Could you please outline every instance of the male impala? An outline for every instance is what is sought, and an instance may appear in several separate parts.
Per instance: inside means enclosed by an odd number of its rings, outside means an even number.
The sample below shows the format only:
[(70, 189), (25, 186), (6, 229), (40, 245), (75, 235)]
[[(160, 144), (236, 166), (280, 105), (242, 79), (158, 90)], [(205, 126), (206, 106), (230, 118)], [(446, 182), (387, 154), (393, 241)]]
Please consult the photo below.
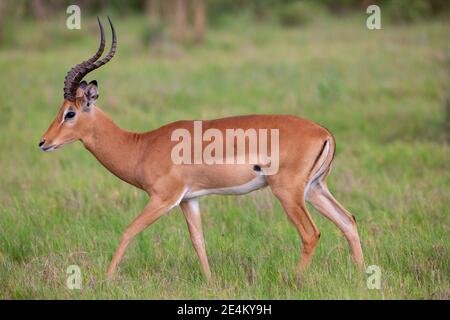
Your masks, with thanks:
[[(181, 164), (172, 162), (171, 153), (177, 142), (172, 139), (173, 132), (179, 129), (193, 133), (194, 121), (178, 121), (144, 133), (133, 133), (121, 129), (97, 106), (98, 90), (96, 80), (87, 83), (82, 80), (85, 75), (110, 61), (115, 54), (117, 43), (114, 27), (108, 17), (112, 32), (112, 45), (108, 54), (99, 61), (105, 46), (104, 30), (100, 22), (100, 45), (96, 54), (89, 59), (77, 65), (68, 72), (64, 84), (64, 100), (56, 117), (40, 141), (38, 146), (44, 151), (51, 151), (78, 140), (110, 171), (119, 178), (147, 192), (151, 199), (143, 211), (123, 232), (120, 243), (107, 271), (108, 278), (112, 277), (129, 243), (136, 235), (174, 207), (179, 205), (186, 219), (192, 241), (207, 279), (211, 277), (202, 230), (200, 214), (197, 197), (208, 194), (244, 194), (268, 186), (281, 203), (284, 210), (299, 232), (302, 242), (300, 269), (304, 270), (310, 263), (320, 234), (305, 205), (305, 201), (309, 202), (322, 214), (336, 224), (349, 242), (355, 262), (362, 266), (363, 257), (355, 219), (342, 205), (337, 202), (328, 189), (325, 180), (330, 170), (335, 151), (335, 141), (328, 130), (314, 123), (297, 117), (285, 115), (255, 115), (239, 116), (201, 122), (204, 130), (212, 128), (224, 134), (227, 129), (277, 129), (279, 133), (279, 167), (275, 174), (264, 174), (268, 163), (220, 164)], [(249, 150), (245, 149), (245, 156), (249, 156)]]

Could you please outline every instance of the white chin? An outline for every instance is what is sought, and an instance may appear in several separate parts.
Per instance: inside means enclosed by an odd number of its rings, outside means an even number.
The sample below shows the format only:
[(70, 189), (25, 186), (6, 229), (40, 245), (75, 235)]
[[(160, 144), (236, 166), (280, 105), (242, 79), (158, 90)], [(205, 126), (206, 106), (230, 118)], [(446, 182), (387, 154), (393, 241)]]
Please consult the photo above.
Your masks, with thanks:
[(42, 151), (46, 152), (50, 152), (54, 151), (60, 147), (58, 146), (53, 146), (47, 149), (42, 149)]

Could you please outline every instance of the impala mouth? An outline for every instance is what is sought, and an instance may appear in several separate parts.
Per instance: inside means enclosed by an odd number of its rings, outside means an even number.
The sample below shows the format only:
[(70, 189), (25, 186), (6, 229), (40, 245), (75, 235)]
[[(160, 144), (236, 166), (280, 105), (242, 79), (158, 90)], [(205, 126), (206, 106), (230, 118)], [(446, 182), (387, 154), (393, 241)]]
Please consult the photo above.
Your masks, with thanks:
[(63, 147), (64, 145), (69, 144), (75, 141), (76, 141), (76, 139), (72, 139), (72, 140), (59, 144), (52, 144), (50, 145), (45, 147), (43, 146), (40, 147), (42, 151), (47, 152), (49, 152), (57, 150)]
[(55, 145), (51, 145), (49, 146), (45, 146), (47, 147), (42, 146), (41, 149), (41, 150), (45, 152), (49, 152), (53, 151), (59, 147)]

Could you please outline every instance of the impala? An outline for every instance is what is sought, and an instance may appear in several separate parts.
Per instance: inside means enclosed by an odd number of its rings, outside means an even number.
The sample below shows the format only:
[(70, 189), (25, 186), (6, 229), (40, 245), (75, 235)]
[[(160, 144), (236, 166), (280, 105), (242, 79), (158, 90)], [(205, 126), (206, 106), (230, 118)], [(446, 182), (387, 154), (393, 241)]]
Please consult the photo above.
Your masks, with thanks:
[[(78, 140), (112, 173), (126, 182), (149, 193), (150, 200), (142, 212), (123, 232), (120, 242), (107, 271), (107, 277), (111, 279), (130, 241), (138, 234), (174, 207), (180, 206), (186, 220), (193, 246), (197, 253), (206, 278), (211, 279), (211, 273), (206, 253), (198, 201), (198, 197), (208, 194), (244, 194), (268, 186), (280, 202), (288, 217), (299, 233), (302, 243), (299, 269), (303, 270), (310, 264), (320, 233), (307, 209), (305, 202), (309, 202), (340, 229), (348, 242), (357, 265), (363, 265), (363, 256), (355, 219), (333, 196), (327, 188), (326, 179), (329, 173), (335, 152), (335, 140), (328, 130), (310, 121), (289, 115), (246, 115), (206, 121), (202, 121), (203, 130), (213, 129), (225, 135), (226, 129), (259, 130), (277, 129), (279, 133), (279, 166), (276, 174), (265, 174), (268, 163), (196, 163), (192, 164), (174, 163), (171, 158), (172, 151), (178, 142), (172, 139), (173, 132), (182, 129), (193, 134), (194, 122), (190, 120), (173, 122), (151, 131), (143, 133), (134, 133), (120, 129), (97, 105), (98, 87), (95, 80), (88, 83), (81, 80), (90, 72), (109, 62), (116, 52), (117, 39), (113, 24), (108, 17), (112, 33), (112, 43), (110, 51), (104, 58), (99, 60), (105, 48), (105, 37), (103, 28), (99, 18), (100, 42), (98, 50), (91, 58), (70, 69), (64, 81), (64, 99), (58, 113), (38, 144), (43, 151), (52, 151)], [(249, 148), (244, 148), (245, 156), (249, 156)], [(204, 140), (201, 147), (207, 147)]]

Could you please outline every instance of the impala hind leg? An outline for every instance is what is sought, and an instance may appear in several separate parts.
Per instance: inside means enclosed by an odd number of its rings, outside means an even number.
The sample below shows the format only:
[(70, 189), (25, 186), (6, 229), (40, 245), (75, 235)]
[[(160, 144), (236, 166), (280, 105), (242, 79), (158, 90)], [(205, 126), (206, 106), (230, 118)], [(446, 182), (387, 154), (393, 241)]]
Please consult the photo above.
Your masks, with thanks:
[(200, 213), (197, 199), (190, 199), (180, 203), (180, 206), (186, 219), (191, 239), (194, 249), (195, 249), (200, 260), (201, 265), (205, 275), (209, 282), (211, 278), (211, 273), (206, 253), (205, 247), (205, 243), (202, 230), (201, 216)]
[(127, 227), (121, 236), (120, 243), (110, 264), (108, 268), (107, 274), (107, 278), (110, 279), (112, 278), (119, 263), (123, 257), (125, 251), (128, 245), (133, 238), (139, 233), (156, 221), (160, 217), (171, 209), (176, 202), (177, 198), (165, 200), (161, 200), (160, 198), (153, 197), (142, 213)]
[(326, 185), (325, 181), (322, 180), (312, 184), (307, 193), (307, 200), (321, 213), (335, 224), (340, 229), (350, 245), (353, 257), (358, 266), (363, 266), (363, 255), (355, 219), (353, 215), (346, 210), (333, 196)]
[(274, 190), (274, 193), (280, 201), (283, 208), (290, 220), (296, 228), (301, 238), (302, 244), (300, 263), (300, 268), (302, 272), (308, 267), (311, 262), (314, 251), (320, 237), (320, 232), (312, 219), (308, 211), (302, 196), (299, 195), (303, 193), (303, 190), (297, 190), (292, 193), (286, 192), (285, 190), (279, 193)]

